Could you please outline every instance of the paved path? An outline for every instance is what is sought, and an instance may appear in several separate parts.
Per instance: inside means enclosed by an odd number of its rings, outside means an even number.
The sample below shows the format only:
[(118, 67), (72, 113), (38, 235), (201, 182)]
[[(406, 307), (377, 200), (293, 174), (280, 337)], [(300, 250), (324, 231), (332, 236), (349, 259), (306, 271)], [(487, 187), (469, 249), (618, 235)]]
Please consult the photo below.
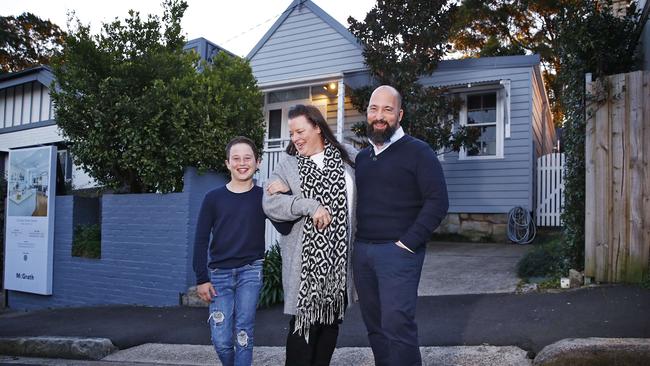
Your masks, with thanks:
[[(99, 361), (62, 360), (35, 358), (13, 358), (0, 356), (0, 365), (25, 365), (106, 366), (126, 365), (151, 366), (178, 365), (211, 366), (217, 366), (222, 364), (216, 359), (215, 353), (211, 346), (146, 344), (126, 350), (117, 352)], [(449, 366), (530, 366), (532, 362), (527, 356), (525, 351), (514, 347), (503, 347), (483, 346), (473, 347), (461, 346), (459, 347), (421, 347), (421, 352), (424, 365)], [(336, 348), (331, 362), (331, 366), (374, 366), (373, 356), (369, 348)], [(283, 347), (256, 347), (254, 351), (253, 365), (260, 366), (273, 366), (284, 365), (285, 356)]]

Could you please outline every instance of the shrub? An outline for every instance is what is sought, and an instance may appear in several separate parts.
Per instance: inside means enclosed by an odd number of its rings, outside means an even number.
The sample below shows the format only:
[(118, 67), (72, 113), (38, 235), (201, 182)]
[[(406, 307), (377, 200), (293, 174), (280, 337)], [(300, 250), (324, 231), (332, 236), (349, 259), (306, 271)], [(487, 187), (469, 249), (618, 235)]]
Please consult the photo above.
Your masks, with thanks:
[(642, 281), (640, 284), (641, 287), (646, 289), (650, 289), (650, 273), (646, 273), (642, 280)]
[(518, 276), (523, 278), (536, 277), (557, 277), (566, 270), (564, 249), (562, 239), (560, 238), (554, 238), (544, 243), (535, 244), (533, 248), (520, 260), (517, 266), (517, 270)]
[(265, 252), (265, 259), (263, 269), (264, 281), (260, 293), (260, 297), (258, 303), (258, 308), (263, 308), (272, 306), (283, 301), (282, 274), (282, 259), (279, 246), (277, 243)]
[(116, 19), (103, 25), (99, 34), (92, 34), (91, 29), (72, 16), (65, 39), (62, 55), (54, 64), (53, 71), (58, 85), (51, 88), (51, 96), (56, 108), (57, 125), (70, 149), (75, 165), (83, 165), (85, 172), (102, 185), (121, 193), (163, 192), (182, 192), (184, 167), (194, 166), (201, 172), (212, 170), (226, 172), (224, 147), (232, 137), (244, 135), (254, 140), (258, 147), (262, 146), (264, 137), (263, 98), (247, 60), (221, 52), (213, 56), (210, 62), (200, 62), (198, 53), (182, 51), (185, 41), (181, 27), (181, 21), (188, 4), (182, 0), (163, 0), (163, 18), (152, 14), (145, 19), (132, 10), (125, 20)]
[(72, 256), (96, 259), (101, 258), (101, 229), (99, 224), (93, 224), (91, 225), (78, 225), (75, 229), (72, 247)]

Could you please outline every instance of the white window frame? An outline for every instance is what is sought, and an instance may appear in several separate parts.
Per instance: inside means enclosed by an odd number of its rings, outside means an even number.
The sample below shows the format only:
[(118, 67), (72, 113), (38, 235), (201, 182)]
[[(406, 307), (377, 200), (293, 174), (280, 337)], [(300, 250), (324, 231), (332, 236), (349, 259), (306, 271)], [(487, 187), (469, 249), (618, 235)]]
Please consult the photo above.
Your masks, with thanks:
[[(464, 126), (468, 126), (467, 121), (467, 96), (475, 94), (484, 94), (492, 92), (496, 93), (496, 151), (495, 155), (483, 155), (475, 156), (467, 155), (467, 150), (463, 147), (461, 148), (458, 156), (459, 160), (495, 160), (504, 158), (504, 149), (506, 122), (505, 116), (508, 114), (506, 110), (507, 100), (505, 88), (493, 85), (488, 85), (484, 86), (479, 86), (464, 90), (459, 95), (463, 100), (462, 106), (459, 112), (459, 125)], [(477, 127), (482, 125), (480, 123)]]

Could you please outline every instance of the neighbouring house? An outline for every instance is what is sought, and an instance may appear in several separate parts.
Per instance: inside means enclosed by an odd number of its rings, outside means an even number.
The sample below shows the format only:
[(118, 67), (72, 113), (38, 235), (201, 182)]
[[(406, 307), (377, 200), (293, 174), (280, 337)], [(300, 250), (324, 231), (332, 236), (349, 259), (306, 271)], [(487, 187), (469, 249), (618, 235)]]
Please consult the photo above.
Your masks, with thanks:
[[(539, 55), (528, 55), (442, 61), (434, 74), (421, 80), (422, 84), (444, 87), (465, 101), (464, 106), (457, 117), (460, 125), (468, 125), (481, 130), (480, 149), (444, 154), (441, 159), (446, 176), (450, 200), (450, 213), (441, 227), (441, 231), (465, 234), (474, 238), (490, 236), (498, 240), (505, 240), (507, 214), (512, 207), (521, 206), (530, 212), (536, 209), (536, 195), (535, 170), (537, 158), (552, 153), (556, 138), (546, 90), (541, 76)], [(260, 173), (260, 180), (265, 180), (273, 169), (289, 139), (287, 124), (287, 111), (293, 104), (310, 103), (320, 108), (338, 138), (349, 143), (354, 135), (350, 127), (366, 118), (352, 106), (349, 90), (371, 82), (362, 53), (363, 47), (348, 30), (310, 0), (294, 0), (247, 56), (259, 85), (265, 96), (266, 139), (264, 160)]]
[(238, 57), (226, 49), (225, 49), (217, 45), (202, 37), (188, 41), (183, 48), (186, 52), (191, 50), (197, 53), (202, 60), (211, 61), (214, 56), (218, 53), (222, 51), (233, 57)]
[[(40, 66), (17, 72), (0, 75), (0, 170), (6, 173), (6, 168), (9, 150), (44, 145), (56, 145), (58, 149), (59, 160), (66, 182), (70, 183), (74, 189), (81, 189), (95, 186), (95, 181), (85, 173), (81, 167), (75, 165), (69, 153), (69, 148), (64, 141), (56, 124), (55, 108), (50, 97), (50, 89), (54, 80), (54, 76), (51, 69), (46, 66)], [(230, 52), (203, 38), (197, 38), (186, 43), (184, 50), (193, 50), (203, 59), (209, 61), (214, 55), (220, 51)]]
[(84, 188), (92, 184), (93, 180), (78, 167), (74, 165), (56, 123), (54, 109), (50, 95), (50, 87), (55, 79), (51, 70), (48, 66), (39, 66), (18, 72), (0, 75), (0, 162), (2, 171), (6, 173), (6, 168), (9, 150), (43, 145), (56, 145), (58, 149), (58, 156), (64, 177), (67, 182), (74, 182), (75, 187)]

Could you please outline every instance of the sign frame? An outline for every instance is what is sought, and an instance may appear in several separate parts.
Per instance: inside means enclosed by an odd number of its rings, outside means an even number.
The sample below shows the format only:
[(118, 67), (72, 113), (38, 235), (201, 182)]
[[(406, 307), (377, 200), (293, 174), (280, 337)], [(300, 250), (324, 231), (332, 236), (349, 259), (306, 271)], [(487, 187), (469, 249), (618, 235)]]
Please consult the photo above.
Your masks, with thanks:
[(54, 244), (54, 230), (57, 164), (57, 146), (44, 146), (32, 148), (16, 149), (9, 150), (8, 181), (5, 216), (6, 220), (5, 243), (4, 289), (52, 296)]

